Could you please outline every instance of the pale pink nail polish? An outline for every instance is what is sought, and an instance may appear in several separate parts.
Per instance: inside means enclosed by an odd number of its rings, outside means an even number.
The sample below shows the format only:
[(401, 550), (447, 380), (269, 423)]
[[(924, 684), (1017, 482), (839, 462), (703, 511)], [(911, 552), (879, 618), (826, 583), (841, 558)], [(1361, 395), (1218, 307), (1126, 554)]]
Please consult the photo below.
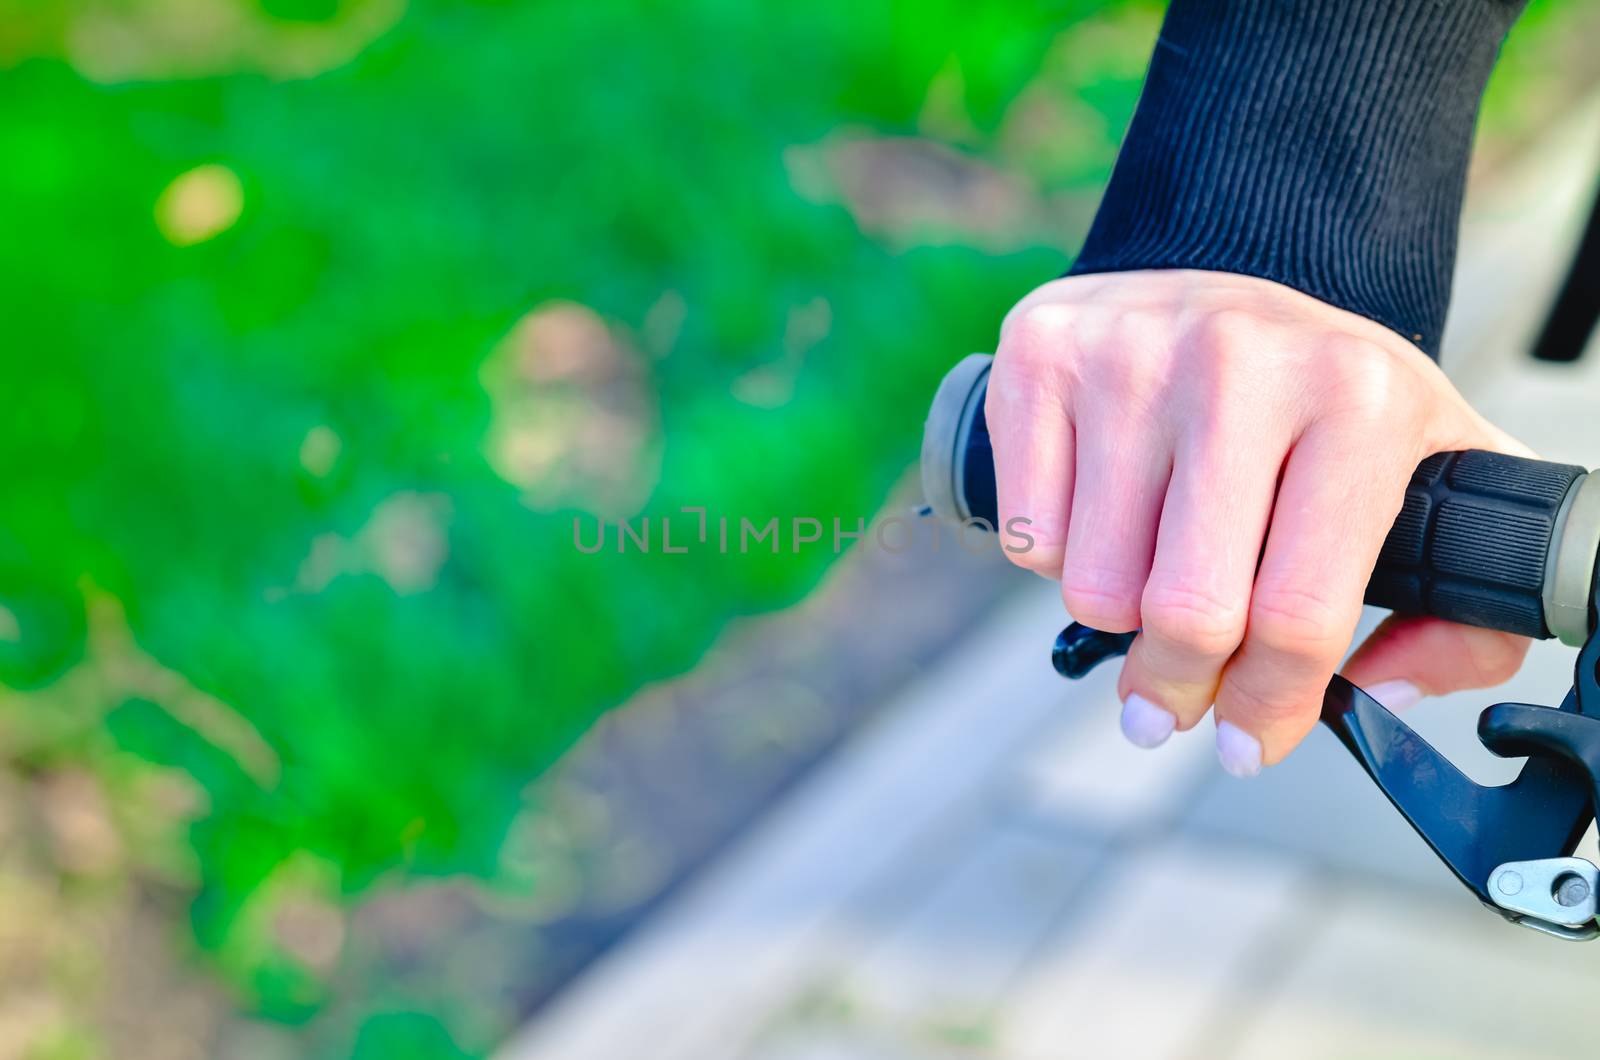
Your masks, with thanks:
[(1137, 693), (1131, 693), (1124, 702), (1120, 723), (1123, 734), (1133, 745), (1147, 749), (1156, 747), (1166, 742), (1175, 729), (1177, 719), (1173, 714)]
[(1420, 702), (1422, 695), (1421, 690), (1411, 682), (1401, 679), (1395, 679), (1378, 683), (1363, 690), (1371, 697), (1393, 712), (1398, 713), (1406, 710)]
[(1229, 721), (1222, 721), (1217, 724), (1216, 745), (1219, 759), (1224, 769), (1234, 777), (1249, 778), (1258, 775), (1262, 767), (1262, 747), (1258, 740)]

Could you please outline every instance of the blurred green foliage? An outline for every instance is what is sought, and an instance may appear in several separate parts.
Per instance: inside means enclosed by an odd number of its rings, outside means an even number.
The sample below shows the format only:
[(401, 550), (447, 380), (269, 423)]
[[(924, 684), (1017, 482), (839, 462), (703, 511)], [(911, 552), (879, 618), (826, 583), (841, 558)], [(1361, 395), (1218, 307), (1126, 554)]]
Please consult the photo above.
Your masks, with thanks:
[[(572, 546), (573, 515), (674, 513), (683, 504), (736, 516), (870, 516), (912, 457), (927, 395), (953, 356), (986, 345), (1008, 300), (1062, 268), (1063, 230), (1038, 203), (1077, 190), (1083, 217), (1135, 99), (1155, 9), (1115, 24), (1115, 51), (1048, 72), (1084, 146), (1074, 151), (1006, 123), (1019, 92), (1038, 79), (1059, 33), (1109, 4), (812, 3), (787, 8), (714, 0), (670, 4), (587, 2), (419, 4), (339, 66), (303, 79), (207, 41), (176, 44), (123, 11), (123, 35), (100, 56), (87, 7), (38, 32), (37, 52), (5, 73), (0, 135), (9, 236), (0, 247), (0, 296), (9, 330), (0, 436), (8, 470), (0, 538), (0, 596), (14, 633), (0, 641), (0, 670), (27, 761), (135, 759), (187, 771), (203, 786), (206, 808), (192, 827), (195, 933), (258, 1005), (289, 1019), (315, 1008), (316, 977), (261, 939), (246, 908), (283, 867), (306, 853), (348, 894), (391, 872), (490, 874), (521, 789), (597, 716), (644, 683), (688, 668), (729, 618), (790, 603), (817, 580), (832, 552), (580, 556)], [(554, 303), (556, 335), (604, 319), (602, 393), (627, 385), (632, 444), (561, 457), (585, 471), (554, 492), (498, 474), (485, 440), (495, 434), (492, 353), (511, 334), (510, 381), (538, 348), (516, 340), (518, 320)], [(961, 218), (895, 222), (875, 239), (842, 201), (831, 136), (891, 144), (943, 121), (961, 149), (908, 163), (992, 183), (1001, 179), (965, 153), (1015, 153), (999, 230), (963, 231)], [(330, 35), (360, 20), (345, 4), (271, 3), (256, 19), (330, 20)], [(598, 481), (643, 470), (643, 504), (619, 504)], [(559, 420), (561, 409), (535, 394), (506, 397)], [(893, 152), (869, 183), (900, 181)], [(137, 648), (116, 647), (119, 606)], [(791, 171), (810, 166), (808, 196), (796, 193)], [(592, 394), (564, 379), (581, 417)]]
[[(1009, 301), (1065, 266), (1130, 116), (1161, 5), (1123, 0), (754, 4), (733, 0), (559, 0), (528, 4), (292, 0), (17, 4), (0, 33), (1, 314), (7, 326), (0, 423), (0, 660), (7, 756), (22, 771), (87, 764), (116, 795), (146, 770), (179, 770), (203, 795), (180, 850), (147, 852), (148, 867), (194, 887), (193, 932), (249, 1004), (284, 1021), (313, 1016), (326, 974), (278, 943), (259, 904), (306, 892), (350, 896), (393, 874), (496, 876), (500, 844), (526, 785), (597, 717), (643, 684), (687, 669), (730, 618), (789, 604), (818, 580), (832, 552), (581, 556), (572, 546), (574, 516), (670, 515), (686, 504), (737, 517), (870, 516), (913, 458), (926, 397), (954, 357), (987, 346)], [(363, 1049), (394, 1035), (421, 1041), (385, 1016), (363, 1033)]]

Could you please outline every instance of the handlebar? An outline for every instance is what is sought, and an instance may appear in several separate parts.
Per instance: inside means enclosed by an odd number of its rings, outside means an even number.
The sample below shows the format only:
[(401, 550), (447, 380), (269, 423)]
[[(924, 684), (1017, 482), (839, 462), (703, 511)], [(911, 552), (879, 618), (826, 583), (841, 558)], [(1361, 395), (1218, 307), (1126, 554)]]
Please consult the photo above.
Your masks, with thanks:
[[(1477, 450), (1433, 454), (1419, 465), (1408, 484), (1401, 510), (1387, 537), (1365, 595), (1366, 603), (1406, 613), (1423, 614), (1542, 639), (1557, 636), (1570, 645), (1581, 645), (1591, 630), (1590, 602), (1600, 538), (1600, 483), (1582, 467)], [(940, 385), (925, 425), (921, 467), (925, 498), (935, 514), (949, 521), (998, 525), (993, 456), (984, 408), (991, 356), (975, 353), (957, 364)]]

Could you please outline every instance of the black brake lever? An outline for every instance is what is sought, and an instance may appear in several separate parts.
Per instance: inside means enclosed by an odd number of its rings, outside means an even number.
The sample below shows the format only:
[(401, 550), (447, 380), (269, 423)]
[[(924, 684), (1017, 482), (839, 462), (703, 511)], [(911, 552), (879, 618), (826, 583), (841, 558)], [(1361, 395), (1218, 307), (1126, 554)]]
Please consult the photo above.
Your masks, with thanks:
[[(1480, 717), (1479, 738), (1489, 750), (1504, 757), (1529, 756), (1515, 780), (1499, 786), (1477, 784), (1386, 707), (1340, 676), (1335, 676), (1325, 692), (1321, 718), (1405, 819), (1469, 890), (1504, 918), (1572, 940), (1588, 940), (1600, 933), (1594, 916), (1600, 892), (1592, 871), (1571, 855), (1593, 819), (1600, 792), (1600, 698), (1596, 675), (1600, 638), (1590, 638), (1579, 656), (1573, 689), (1558, 708), (1512, 703), (1491, 705)], [(1067, 678), (1081, 678), (1100, 662), (1126, 653), (1134, 634), (1108, 634), (1075, 623), (1062, 630), (1051, 655), (1056, 670)]]

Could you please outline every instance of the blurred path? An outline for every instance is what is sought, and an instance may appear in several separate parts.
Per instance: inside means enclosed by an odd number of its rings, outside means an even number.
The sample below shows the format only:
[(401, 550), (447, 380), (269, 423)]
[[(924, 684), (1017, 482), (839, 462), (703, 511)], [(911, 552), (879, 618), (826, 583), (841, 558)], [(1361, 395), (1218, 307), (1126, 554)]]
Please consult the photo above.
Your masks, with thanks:
[[(1050, 671), (1046, 649), (1064, 619), (1053, 587), (1032, 580), (1002, 612), (900, 694), (867, 730), (797, 788), (750, 837), (623, 946), (601, 961), (504, 1050), (507, 1060), (718, 1060), (953, 1060), (957, 1058), (1358, 1056), (1542, 1057), (1591, 1048), (1590, 1003), (1600, 985), (1600, 949), (1551, 941), (1487, 915), (1445, 872), (1322, 728), (1286, 763), (1251, 782), (1232, 781), (1214, 763), (1209, 722), (1154, 753), (1131, 749), (1119, 736), (1111, 670), (1069, 686)], [(1600, 98), (1553, 132), (1522, 167), (1474, 198), (1445, 363), (1485, 412), (1550, 457), (1600, 463), (1600, 351), (1575, 367), (1534, 365), (1519, 356), (1561, 268), (1600, 154)], [(1412, 723), (1481, 781), (1515, 772), (1477, 746), (1472, 730), (1478, 708), (1498, 698), (1553, 703), (1570, 684), (1571, 650), (1546, 642), (1503, 690), (1430, 700), (1412, 712)]]

